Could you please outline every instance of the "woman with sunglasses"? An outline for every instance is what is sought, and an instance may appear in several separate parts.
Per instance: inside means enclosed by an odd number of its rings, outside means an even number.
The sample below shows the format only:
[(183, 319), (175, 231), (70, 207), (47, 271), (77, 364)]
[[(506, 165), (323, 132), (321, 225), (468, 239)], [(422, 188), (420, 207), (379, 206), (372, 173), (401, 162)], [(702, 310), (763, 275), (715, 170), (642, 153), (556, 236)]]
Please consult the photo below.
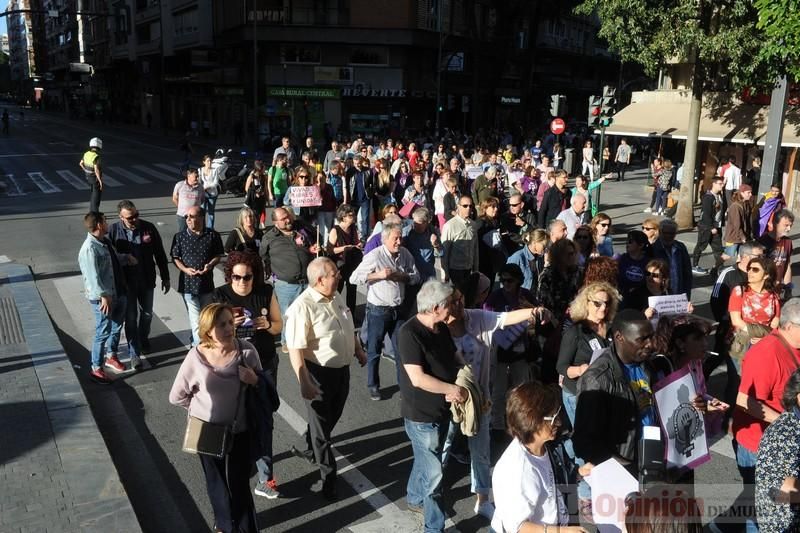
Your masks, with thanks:
[(591, 228), (597, 250), (600, 256), (610, 257), (614, 257), (613, 240), (611, 236), (611, 230), (612, 220), (610, 216), (601, 212), (594, 216), (589, 224)]
[(592, 230), (590, 226), (586, 225), (581, 225), (576, 230), (573, 236), (573, 240), (577, 246), (578, 252), (578, 266), (584, 269), (589, 259), (598, 255)]
[[(491, 520), (494, 508), (489, 499), (491, 489), (490, 466), (490, 433), (491, 411), (488, 407), (494, 380), (492, 355), (495, 333), (499, 330), (528, 321), (535, 323), (548, 320), (549, 314), (543, 307), (526, 308), (500, 313), (479, 309), (465, 309), (465, 297), (459, 289), (455, 289), (451, 301), (449, 318), (445, 321), (458, 351), (472, 371), (487, 402), (487, 406), (482, 406), (478, 434), (467, 438), (471, 459), (471, 490), (477, 497), (474, 509), (476, 513)], [(443, 463), (445, 462), (450, 445), (460, 430), (458, 425), (451, 422), (447, 439), (443, 448)]]
[(479, 207), (479, 215), (475, 223), (475, 229), (478, 239), (479, 270), (494, 284), (495, 274), (506, 261), (506, 257), (500, 233), (499, 200), (495, 197), (488, 197), (482, 201)]
[(781, 307), (779, 296), (775, 290), (777, 271), (773, 261), (764, 257), (755, 257), (750, 260), (747, 270), (747, 281), (740, 286), (734, 287), (729, 300), (728, 309), (734, 334), (734, 338), (731, 346), (730, 353), (739, 365), (742, 357), (750, 345), (757, 343), (761, 338), (772, 330), (778, 327)]
[(395, 204), (402, 205), (402, 200), (408, 187), (411, 184), (412, 178), (407, 161), (401, 160), (392, 165), (392, 168), (395, 168), (395, 164), (397, 169), (394, 175), (394, 184), (395, 182), (394, 192)]
[[(562, 398), (566, 413), (571, 424), (574, 425), (577, 400), (577, 381), (589, 366), (593, 353), (609, 346), (610, 342), (609, 327), (615, 316), (619, 303), (619, 294), (612, 285), (602, 282), (594, 282), (582, 288), (570, 305), (570, 317), (573, 323), (563, 334), (556, 365), (556, 369), (561, 377)], [(571, 440), (566, 442), (566, 448), (569, 455), (574, 458)]]
[(306, 187), (310, 187), (314, 185), (314, 176), (310, 173), (317, 172), (308, 166), (300, 165), (295, 170), (295, 175), (292, 184), (287, 188), (283, 202), (283, 206), (291, 207), (297, 216), (299, 218), (308, 225), (312, 225), (316, 223), (317, 213), (317, 207), (292, 207), (291, 197), (296, 189)]
[(651, 246), (655, 244), (659, 237), (659, 219), (652, 217), (648, 217), (642, 222), (641, 231), (645, 233)]
[(592, 465), (587, 463), (576, 472), (574, 465), (565, 454), (558, 441), (561, 429), (561, 401), (557, 388), (539, 383), (527, 383), (517, 387), (511, 392), (505, 405), (509, 434), (514, 438), (496, 464), (492, 477), (496, 508), (490, 527), (496, 532), (540, 531), (544, 532), (575, 533), (587, 531), (579, 526), (569, 526), (569, 514), (564, 495), (558, 487), (574, 485), (578, 473), (585, 477), (591, 473)]
[[(279, 305), (271, 285), (264, 282), (263, 262), (256, 253), (234, 251), (229, 254), (224, 270), (226, 284), (215, 289), (213, 297), (214, 302), (230, 305), (234, 312), (235, 338), (249, 342), (255, 347), (263, 370), (277, 383), (277, 375), (278, 359), (275, 348), (275, 341), (278, 337), (283, 326)], [(279, 494), (273, 474), (273, 462), (272, 453), (267, 453), (256, 462), (259, 480), (254, 494), (272, 499), (277, 498)], [(271, 451), (271, 442), (268, 447)]]

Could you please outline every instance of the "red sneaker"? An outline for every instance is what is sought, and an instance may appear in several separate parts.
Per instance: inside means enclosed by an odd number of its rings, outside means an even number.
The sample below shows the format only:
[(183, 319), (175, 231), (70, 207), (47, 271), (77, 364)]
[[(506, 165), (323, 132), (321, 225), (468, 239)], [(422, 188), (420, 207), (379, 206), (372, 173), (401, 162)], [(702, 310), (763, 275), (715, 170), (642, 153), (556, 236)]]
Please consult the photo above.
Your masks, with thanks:
[(128, 369), (120, 362), (116, 355), (113, 355), (105, 359), (105, 366), (109, 367), (118, 372), (124, 372)]
[(111, 384), (111, 381), (106, 374), (102, 368), (97, 368), (99, 369), (92, 370), (89, 375), (90, 379), (96, 383), (103, 385), (107, 385)]

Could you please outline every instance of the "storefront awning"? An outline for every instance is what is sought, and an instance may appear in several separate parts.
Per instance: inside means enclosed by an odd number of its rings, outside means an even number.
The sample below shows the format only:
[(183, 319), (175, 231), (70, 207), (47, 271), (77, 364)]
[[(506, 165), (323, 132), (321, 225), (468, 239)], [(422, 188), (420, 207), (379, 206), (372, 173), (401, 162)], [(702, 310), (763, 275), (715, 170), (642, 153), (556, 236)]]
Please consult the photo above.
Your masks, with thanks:
[[(686, 139), (689, 118), (690, 102), (635, 102), (621, 110), (613, 117), (613, 124), (605, 130), (608, 135)], [(741, 103), (732, 105), (717, 105), (704, 102), (700, 123), (699, 139), (703, 141), (731, 142), (763, 145), (766, 133), (769, 107)], [(785, 120), (782, 146), (795, 147), (800, 146), (800, 113), (795, 109), (789, 109)]]

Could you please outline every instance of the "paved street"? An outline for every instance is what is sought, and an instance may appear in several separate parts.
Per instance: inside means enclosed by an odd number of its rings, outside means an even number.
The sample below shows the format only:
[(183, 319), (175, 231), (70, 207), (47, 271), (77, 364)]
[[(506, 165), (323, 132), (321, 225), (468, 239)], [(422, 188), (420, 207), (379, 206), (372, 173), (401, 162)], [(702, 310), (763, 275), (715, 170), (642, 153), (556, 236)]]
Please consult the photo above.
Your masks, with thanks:
[[(171, 242), (175, 221), (170, 197), (180, 159), (177, 140), (153, 132), (83, 122), (27, 111), (24, 124), (13, 120), (10, 137), (0, 137), (0, 252), (15, 262), (30, 265), (50, 316), (76, 373), (143, 531), (206, 531), (213, 520), (198, 459), (179, 450), (186, 413), (168, 403), (167, 394), (186, 349), (188, 321), (179, 295), (174, 292), (156, 298), (152, 354), (146, 356), (146, 372), (119, 376), (112, 387), (100, 387), (86, 379), (94, 323), (89, 306), (83, 296), (76, 255), (85, 235), (82, 222), (89, 196), (77, 165), (90, 137), (99, 136), (105, 141), (103, 156), (108, 175), (101, 208), (114, 221), (117, 200), (133, 199), (143, 218), (157, 224), (166, 243)], [(405, 484), (411, 464), (411, 449), (399, 418), (398, 387), (390, 386), (385, 401), (369, 401), (364, 368), (352, 367), (350, 398), (335, 435), (342, 482), (339, 501), (331, 505), (308, 491), (317, 473), (288, 452), (304, 428), (304, 408), (287, 357), (281, 358), (278, 381), (282, 404), (275, 421), (276, 473), (283, 499), (256, 501), (262, 530), (307, 532), (336, 531), (370, 532), (419, 530), (422, 517), (405, 509)], [(602, 209), (614, 218), (616, 250), (622, 250), (626, 231), (640, 225), (651, 190), (644, 187), (644, 172), (632, 172), (633, 180), (603, 186)], [(721, 510), (738, 494), (739, 482), (728, 437), (714, 446), (713, 460), (696, 472), (697, 495)], [(445, 490), (453, 511), (450, 525), (461, 531), (488, 531), (488, 522), (472, 513), (468, 466), (453, 463), (446, 474)], [(243, 199), (225, 196), (217, 203), (217, 229), (226, 234)], [(700, 288), (692, 295), (699, 313), (706, 314), (711, 277), (695, 278)], [(396, 383), (392, 362), (382, 362), (382, 383)], [(44, 449), (19, 450), (20, 455), (36, 461)], [(690, 232), (679, 237), (692, 249), (695, 235)], [(720, 386), (723, 374), (712, 377), (712, 386)], [(178, 273), (171, 264), (173, 281)], [(0, 495), (10, 489), (0, 485)]]

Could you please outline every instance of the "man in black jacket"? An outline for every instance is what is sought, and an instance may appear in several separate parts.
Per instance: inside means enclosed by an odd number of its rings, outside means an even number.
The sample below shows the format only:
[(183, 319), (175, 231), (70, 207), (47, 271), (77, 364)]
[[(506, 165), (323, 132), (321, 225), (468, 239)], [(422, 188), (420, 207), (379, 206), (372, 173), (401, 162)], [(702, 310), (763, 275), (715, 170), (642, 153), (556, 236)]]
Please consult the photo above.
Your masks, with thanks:
[(712, 179), (711, 187), (702, 198), (701, 216), (697, 225), (698, 233), (697, 242), (692, 254), (693, 273), (699, 275), (708, 274), (708, 270), (699, 266), (700, 256), (705, 249), (710, 243), (715, 261), (715, 270), (723, 264), (722, 255), (723, 251), (721, 229), (724, 219), (722, 190), (724, 181), (722, 177), (717, 176)]
[(652, 390), (654, 372), (648, 361), (652, 355), (653, 327), (641, 311), (626, 309), (618, 313), (613, 324), (613, 344), (601, 353), (581, 377), (577, 389), (578, 394), (573, 439), (575, 454), (588, 463), (598, 464), (613, 457), (635, 475), (637, 471), (637, 444), (641, 437), (645, 426), (658, 426), (657, 415), (653, 401)]
[(356, 153), (353, 159), (354, 165), (352, 169), (348, 169), (345, 176), (350, 202), (357, 214), (357, 226), (362, 242), (366, 242), (370, 234), (369, 222), (370, 216), (370, 207), (374, 191), (374, 176), (370, 166), (370, 160)]
[[(318, 252), (318, 244), (312, 240), (310, 232), (304, 229), (295, 228), (294, 216), (285, 208), (275, 208), (271, 216), (274, 225), (264, 232), (260, 252), (264, 262), (266, 276), (275, 275), (274, 290), (282, 315), (285, 316), (286, 310), (289, 306), (308, 286), (306, 275), (307, 266)], [(285, 348), (285, 332), (281, 330), (282, 349), (284, 353), (289, 353)]]
[(537, 227), (537, 223), (536, 216), (531, 212), (526, 210), (522, 194), (515, 193), (510, 196), (508, 205), (509, 209), (500, 217), (500, 232), (504, 248), (507, 256), (509, 256), (520, 249), (524, 246), (524, 235)]
[(120, 257), (127, 286), (127, 301), (125, 325), (125, 334), (131, 348), (132, 366), (138, 369), (141, 365), (138, 355), (142, 353), (148, 353), (151, 349), (149, 337), (153, 314), (154, 291), (156, 283), (156, 265), (161, 281), (161, 289), (165, 295), (170, 289), (170, 276), (167, 264), (167, 259), (161, 237), (155, 225), (140, 218), (139, 213), (135, 205), (130, 200), (122, 200), (118, 205), (119, 221), (110, 226), (108, 236)]
[(538, 211), (538, 225), (543, 228), (547, 226), (551, 220), (555, 219), (562, 210), (569, 208), (571, 201), (571, 191), (567, 188), (568, 174), (563, 170), (559, 170), (554, 173), (555, 185), (549, 188), (544, 194), (541, 205)]

